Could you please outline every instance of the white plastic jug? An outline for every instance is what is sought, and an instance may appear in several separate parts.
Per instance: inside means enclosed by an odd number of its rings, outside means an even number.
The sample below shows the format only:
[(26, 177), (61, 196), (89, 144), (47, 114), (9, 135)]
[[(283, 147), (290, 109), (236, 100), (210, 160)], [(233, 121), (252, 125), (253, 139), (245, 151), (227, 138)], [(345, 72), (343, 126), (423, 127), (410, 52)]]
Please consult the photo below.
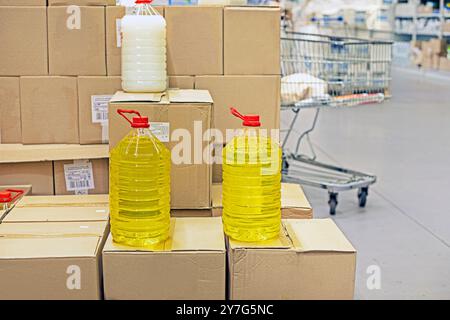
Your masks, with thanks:
[(161, 92), (167, 89), (166, 39), (166, 21), (155, 9), (150, 6), (151, 0), (136, 0), (136, 15), (127, 15), (123, 17), (121, 22), (122, 42), (122, 89), (127, 92)]

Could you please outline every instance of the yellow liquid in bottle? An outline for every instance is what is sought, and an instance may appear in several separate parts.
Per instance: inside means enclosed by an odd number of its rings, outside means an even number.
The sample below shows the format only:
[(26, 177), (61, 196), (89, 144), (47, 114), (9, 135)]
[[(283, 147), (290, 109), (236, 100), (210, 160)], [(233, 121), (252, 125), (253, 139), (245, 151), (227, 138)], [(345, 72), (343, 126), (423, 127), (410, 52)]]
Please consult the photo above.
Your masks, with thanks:
[(257, 130), (250, 130), (246, 129), (243, 135), (234, 137), (232, 141), (226, 145), (223, 151), (223, 220), (225, 233), (234, 240), (252, 242), (269, 240), (279, 235), (281, 220), (281, 164), (282, 152), (280, 146), (267, 137), (260, 136)]
[(114, 242), (130, 246), (141, 247), (150, 247), (168, 238), (170, 225), (170, 171), (171, 157), (170, 152), (156, 137), (152, 135), (149, 129), (134, 129), (115, 146), (112, 150), (110, 156), (110, 209), (111, 231)]

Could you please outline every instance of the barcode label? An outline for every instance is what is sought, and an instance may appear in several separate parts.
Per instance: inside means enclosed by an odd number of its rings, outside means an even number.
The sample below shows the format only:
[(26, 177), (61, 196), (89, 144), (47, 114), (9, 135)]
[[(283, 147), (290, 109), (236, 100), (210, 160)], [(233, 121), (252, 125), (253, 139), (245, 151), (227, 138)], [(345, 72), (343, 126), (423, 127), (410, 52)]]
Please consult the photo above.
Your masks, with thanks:
[(108, 121), (108, 104), (112, 97), (112, 95), (94, 95), (90, 97), (92, 98), (91, 99), (92, 122), (93, 123), (104, 123)]
[(162, 142), (170, 142), (170, 124), (167, 122), (150, 122), (150, 129), (155, 136)]
[(95, 188), (94, 183), (92, 165), (91, 161), (86, 163), (64, 164), (64, 171), (67, 191), (76, 191), (84, 190), (86, 191)]

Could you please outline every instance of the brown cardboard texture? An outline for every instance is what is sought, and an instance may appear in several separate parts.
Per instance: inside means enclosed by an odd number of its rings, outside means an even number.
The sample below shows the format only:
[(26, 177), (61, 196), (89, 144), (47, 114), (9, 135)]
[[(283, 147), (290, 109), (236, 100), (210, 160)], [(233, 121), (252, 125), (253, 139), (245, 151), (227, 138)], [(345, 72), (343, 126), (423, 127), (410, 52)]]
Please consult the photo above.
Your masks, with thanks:
[[(111, 149), (126, 135), (130, 132), (131, 128), (128, 122), (123, 119), (117, 112), (118, 109), (133, 109), (138, 111), (144, 116), (148, 116), (150, 121), (150, 129), (152, 122), (158, 122), (167, 128), (169, 135), (159, 139), (171, 150), (181, 142), (171, 140), (173, 131), (177, 129), (186, 129), (191, 135), (190, 152), (190, 159), (185, 158), (183, 163), (172, 163), (171, 170), (171, 203), (172, 209), (188, 209), (211, 208), (210, 186), (211, 182), (211, 165), (205, 162), (200, 153), (200, 149), (193, 146), (201, 144), (202, 155), (209, 144), (209, 141), (199, 141), (205, 131), (211, 127), (212, 99), (208, 92), (204, 90), (170, 90), (164, 94), (132, 94), (119, 92), (110, 100), (109, 119), (109, 144)], [(203, 132), (200, 134), (195, 132), (196, 122), (198, 129), (201, 123)], [(181, 152), (178, 145), (177, 151)]]
[(18, 77), (0, 77), (0, 143), (22, 143), (21, 128), (20, 105), (20, 83)]
[(79, 143), (78, 116), (77, 79), (72, 77), (21, 77), (20, 82), (21, 104), (22, 128), (22, 139), (24, 144), (74, 143)]
[[(89, 163), (92, 168), (92, 175), (91, 179), (85, 179), (81, 181), (86, 182), (90, 180), (89, 184), (92, 185), (92, 188), (84, 189), (87, 194), (105, 194), (109, 193), (109, 159), (94, 159), (90, 160), (78, 160), (74, 161), (68, 160), (54, 162), (55, 195), (72, 195), (76, 194), (76, 190), (71, 190), (71, 179), (67, 180), (66, 177), (67, 170), (64, 165), (73, 165)], [(67, 188), (69, 183), (69, 190)]]
[(283, 226), (280, 238), (264, 243), (241, 243), (230, 240), (228, 251), (230, 300), (293, 300), (316, 299), (353, 299), (355, 280), (356, 258), (356, 251), (331, 219), (291, 219), (283, 221)]
[(78, 91), (79, 113), (80, 144), (84, 144), (107, 143), (108, 139), (108, 121), (107, 114), (109, 98), (111, 98), (117, 91), (121, 89), (121, 77), (78, 77)]
[(167, 24), (167, 48), (168, 70), (168, 75), (219, 75), (223, 74), (223, 8), (219, 6), (168, 6), (165, 10), (165, 16)]
[(242, 128), (242, 122), (238, 119), (230, 114), (230, 106), (236, 107), (241, 114), (258, 114), (261, 118), (261, 128), (268, 129), (279, 129), (280, 125), (280, 76), (197, 76), (195, 82), (195, 88), (209, 90), (214, 101), (214, 122), (215, 128), (220, 129), (225, 138), (226, 129), (237, 129)]
[(92, 206), (107, 207), (109, 206), (109, 194), (104, 194), (102, 195), (71, 195), (49, 196), (25, 196), (16, 204), (16, 208), (23, 207), (81, 207), (85, 206), (90, 207)]
[[(283, 219), (311, 219), (313, 216), (313, 210), (300, 185), (296, 184), (282, 183), (281, 188), (281, 214)], [(223, 208), (222, 199), (222, 184), (212, 184), (212, 197), (213, 205), (212, 216), (221, 216)]]
[(39, 75), (48, 75), (48, 69), (47, 32), (47, 21), (46, 6), (41, 7), (0, 7), (0, 36), (2, 49), (0, 51), (0, 76)]
[(54, 191), (53, 174), (53, 167), (52, 162), (48, 161), (44, 162), (34, 162), (12, 163), (0, 163), (0, 185), (32, 185), (31, 195), (53, 195)]
[(49, 58), (49, 75), (106, 75), (105, 14), (105, 8), (97, 6), (88, 7), (84, 6), (78, 7), (80, 12), (65, 6), (53, 6), (48, 8), (48, 36)]
[(0, 281), (2, 288), (0, 295), (0, 300), (17, 299), (31, 299), (44, 300), (49, 299), (66, 300), (81, 299), (98, 300), (102, 298), (101, 253), (105, 237), (105, 233), (108, 228), (108, 222), (101, 222), (30, 223), (7, 224), (0, 224)]
[(103, 267), (105, 299), (113, 300), (130, 299), (156, 299), (160, 300), (171, 299), (210, 300), (208, 299), (225, 300), (226, 254), (221, 218), (173, 218), (170, 238), (153, 249), (153, 250), (124, 247), (113, 243), (111, 235), (107, 240), (103, 252)]
[(71, 5), (86, 6), (115, 6), (116, 4), (116, 0), (48, 0), (48, 5), (51, 6), (67, 5), (67, 6)]
[(224, 75), (280, 75), (280, 8), (266, 7), (225, 7), (224, 12)]
[(0, 0), (0, 6), (44, 6), (44, 8), (47, 4), (47, 0)]
[(176, 89), (194, 89), (195, 85), (195, 77), (193, 76), (169, 76), (169, 88)]
[[(120, 42), (120, 35), (118, 32), (120, 25), (120, 19), (125, 15), (126, 9), (124, 6), (107, 6), (106, 9), (106, 42), (107, 64), (107, 74), (110, 76), (121, 76), (121, 49), (118, 45)], [(164, 17), (164, 7), (160, 6), (153, 7)]]
[(109, 221), (109, 207), (102, 205), (100, 206), (92, 206), (88, 207), (84, 206), (59, 206), (39, 207), (35, 206), (25, 207), (15, 207), (7, 214), (2, 223), (22, 223), (26, 222), (29, 223), (52, 222), (79, 222)]
[(447, 44), (446, 39), (430, 39), (429, 42), (430, 47), (433, 54), (440, 55), (440, 56), (445, 54), (446, 56), (447, 52)]
[(175, 210), (171, 210), (171, 216), (174, 217), (178, 218), (189, 217), (211, 217), (212, 215), (212, 209), (173, 209)]

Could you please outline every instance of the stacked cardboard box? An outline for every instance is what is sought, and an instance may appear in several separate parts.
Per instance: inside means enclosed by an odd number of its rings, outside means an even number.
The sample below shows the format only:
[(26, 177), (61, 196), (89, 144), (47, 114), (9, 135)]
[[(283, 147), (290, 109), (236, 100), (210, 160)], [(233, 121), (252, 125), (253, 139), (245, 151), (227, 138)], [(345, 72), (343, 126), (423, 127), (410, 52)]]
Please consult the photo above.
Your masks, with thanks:
[(430, 39), (432, 40), (412, 43), (413, 46), (419, 49), (421, 54), (419, 58), (415, 60), (415, 64), (421, 64), (425, 68), (429, 69), (450, 71), (447, 60), (447, 43), (445, 39)]
[(103, 299), (102, 284), (101, 251), (109, 230), (108, 223), (108, 210), (107, 206), (91, 203), (89, 198), (85, 197), (81, 206), (79, 196), (72, 199), (65, 198), (64, 206), (53, 205), (53, 197), (39, 197), (39, 204), (29, 205), (26, 199), (35, 197), (26, 197), (4, 217), (0, 224), (0, 280), (2, 287), (0, 294), (0, 299)]

